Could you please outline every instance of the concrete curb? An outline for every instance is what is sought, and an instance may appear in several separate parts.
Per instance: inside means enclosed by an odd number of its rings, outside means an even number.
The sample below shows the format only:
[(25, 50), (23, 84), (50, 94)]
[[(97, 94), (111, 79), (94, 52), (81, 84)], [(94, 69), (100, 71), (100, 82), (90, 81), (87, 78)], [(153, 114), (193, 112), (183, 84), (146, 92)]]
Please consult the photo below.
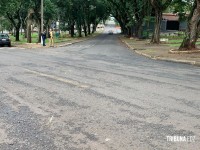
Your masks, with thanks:
[(65, 43), (67, 44), (57, 45), (54, 47), (63, 47), (74, 44), (72, 43)]
[(135, 49), (131, 46), (125, 41), (123, 41), (120, 37), (121, 42), (125, 44), (128, 48), (135, 51), (135, 53), (136, 53), (138, 54), (154, 60), (158, 60), (171, 62), (180, 63), (188, 64), (198, 66), (200, 66), (200, 62), (187, 60), (182, 60), (170, 58), (156, 56), (152, 56), (141, 52), (136, 49)]
[(60, 45), (55, 46), (57, 47), (63, 47), (67, 46), (78, 43), (88, 40), (90, 39), (88, 38), (89, 39), (78, 40), (80, 41), (75, 41), (73, 42)]
[(71, 43), (61, 44), (63, 45), (58, 45), (55, 47), (63, 47), (67, 46), (78, 43), (88, 40), (92, 38), (96, 38), (94, 37), (90, 37), (85, 39), (74, 41), (72, 41)]
[(200, 50), (196, 50), (188, 51), (176, 51), (178, 50), (171, 49), (170, 51), (169, 49), (169, 53), (174, 54), (189, 54), (196, 53), (200, 53)]

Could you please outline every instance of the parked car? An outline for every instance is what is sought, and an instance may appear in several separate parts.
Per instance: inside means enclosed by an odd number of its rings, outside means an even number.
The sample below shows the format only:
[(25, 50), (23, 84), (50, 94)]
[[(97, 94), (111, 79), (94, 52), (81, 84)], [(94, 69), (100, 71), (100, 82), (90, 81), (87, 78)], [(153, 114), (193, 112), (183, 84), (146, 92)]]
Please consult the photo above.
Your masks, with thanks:
[(113, 30), (109, 30), (108, 33), (109, 35), (113, 35)]
[(0, 33), (0, 46), (2, 46), (6, 45), (10, 47), (11, 47), (11, 41), (8, 34), (6, 34)]

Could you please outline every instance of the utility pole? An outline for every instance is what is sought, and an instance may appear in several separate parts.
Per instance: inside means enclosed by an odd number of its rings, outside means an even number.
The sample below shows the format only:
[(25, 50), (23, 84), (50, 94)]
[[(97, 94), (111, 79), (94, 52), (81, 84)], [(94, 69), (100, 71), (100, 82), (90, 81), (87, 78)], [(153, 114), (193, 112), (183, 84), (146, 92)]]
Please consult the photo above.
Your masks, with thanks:
[(44, 12), (43, 5), (43, 0), (41, 0), (41, 32), (42, 34), (44, 29), (43, 24), (44, 24), (43, 21), (44, 23), (43, 16)]

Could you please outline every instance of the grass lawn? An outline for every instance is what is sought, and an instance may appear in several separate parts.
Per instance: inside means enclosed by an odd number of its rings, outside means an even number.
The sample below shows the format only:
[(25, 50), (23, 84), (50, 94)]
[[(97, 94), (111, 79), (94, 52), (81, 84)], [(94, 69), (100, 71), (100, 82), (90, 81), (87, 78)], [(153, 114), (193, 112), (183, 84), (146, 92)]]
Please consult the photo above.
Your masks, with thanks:
[[(23, 44), (27, 43), (27, 39), (25, 37), (24, 39), (24, 34), (20, 34), (20, 38), (19, 36), (20, 41), (15, 41), (15, 37), (12, 35), (10, 35), (10, 38), (13, 44)], [(33, 33), (32, 36), (32, 43), (37, 43), (38, 39), (38, 34), (37, 33)]]
[[(62, 38), (63, 37), (56, 37), (54, 34), (54, 43), (57, 43), (68, 42), (72, 40), (85, 38), (84, 36), (82, 37), (76, 37), (76, 36), (73, 38), (69, 36), (71, 35), (67, 35)], [(12, 43), (13, 44), (18, 45), (27, 43), (27, 39), (25, 37), (24, 39), (24, 34), (20, 34), (20, 38), (19, 36), (20, 41), (15, 41), (15, 37), (12, 35), (10, 35), (10, 36)], [(32, 43), (38, 43), (38, 33), (32, 33)], [(101, 33), (96, 32), (96, 33), (89, 35), (88, 37), (99, 35)], [(46, 41), (47, 45), (49, 41), (47, 37)]]
[[(27, 39), (23, 37), (25, 36), (20, 34), (20, 39), (19, 37), (20, 41), (15, 41), (15, 37), (11, 35), (10, 37), (12, 42), (12, 43), (17, 44), (23, 44), (27, 43)], [(68, 36), (69, 37), (63, 38), (56, 38), (55, 36), (54, 41), (56, 43), (64, 42), (74, 39), (72, 38)], [(38, 43), (38, 33), (33, 33), (32, 36), (32, 43)], [(48, 39), (45, 40), (48, 42)]]
[[(172, 47), (179, 47), (180, 46), (182, 42), (184, 37), (182, 36), (172, 36), (174, 37), (166, 36), (161, 36), (161, 38), (165, 38), (168, 39), (168, 43), (167, 44)], [(199, 38), (196, 44), (196, 45), (200, 45), (200, 38)]]
[[(179, 39), (175, 40), (169, 40), (169, 43), (168, 44), (172, 47), (179, 47), (181, 44), (183, 40), (184, 39), (180, 40)], [(199, 42), (200, 38), (196, 43), (196, 45), (200, 46), (198, 45), (200, 45), (200, 40)]]

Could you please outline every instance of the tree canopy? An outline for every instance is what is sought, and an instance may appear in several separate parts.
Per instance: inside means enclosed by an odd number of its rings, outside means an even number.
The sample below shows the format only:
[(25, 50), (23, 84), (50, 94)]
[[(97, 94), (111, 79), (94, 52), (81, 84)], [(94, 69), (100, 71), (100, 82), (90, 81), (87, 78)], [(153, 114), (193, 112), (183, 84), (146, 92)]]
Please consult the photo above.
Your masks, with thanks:
[[(185, 49), (195, 48), (196, 39), (199, 33), (199, 18), (195, 23), (194, 19), (199, 17), (199, 7), (200, 0), (44, 0), (44, 28), (49, 29), (55, 22), (59, 21), (60, 25), (59, 24), (60, 29), (69, 31), (72, 37), (75, 35), (75, 31), (77, 31), (78, 36), (82, 36), (83, 32), (85, 36), (94, 32), (95, 32), (98, 23), (103, 22), (111, 15), (114, 16), (117, 21), (121, 27), (122, 33), (132, 37), (133, 36), (140, 38), (144, 38), (144, 30), (149, 33), (150, 29), (144, 27), (144, 25), (149, 26), (152, 21), (154, 24), (154, 28), (151, 32), (152, 34), (151, 43), (160, 43), (160, 32), (162, 17), (163, 12), (167, 12), (176, 13), (181, 17), (179, 18), (188, 21), (188, 26), (186, 32), (186, 39), (184, 40), (188, 44), (182, 44), (180, 48), (187, 48)], [(19, 40), (19, 31), (21, 27), (29, 33), (31, 24), (36, 24), (40, 33), (41, 21), (41, 11), (40, 13), (41, 5), (41, 0), (0, 0), (0, 11), (2, 23), (1, 28), (7, 26), (8, 26), (8, 22), (4, 22), (6, 18), (10, 23), (9, 28), (13, 27), (16, 31), (16, 40)], [(193, 47), (190, 43), (193, 43)], [(189, 44), (190, 46), (185, 46)], [(196, 36), (194, 39), (194, 35)]]

